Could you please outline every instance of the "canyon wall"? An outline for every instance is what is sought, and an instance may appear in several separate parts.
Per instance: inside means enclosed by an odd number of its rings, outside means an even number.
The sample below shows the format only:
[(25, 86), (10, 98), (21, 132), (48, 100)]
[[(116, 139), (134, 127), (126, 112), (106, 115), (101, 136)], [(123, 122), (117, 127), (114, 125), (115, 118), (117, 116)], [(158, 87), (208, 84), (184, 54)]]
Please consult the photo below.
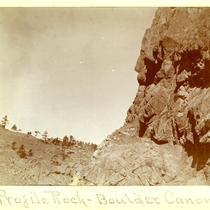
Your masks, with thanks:
[(137, 80), (139, 85), (135, 99), (129, 109), (123, 126), (115, 131), (104, 140), (94, 154), (92, 158), (92, 162), (85, 168), (84, 177), (86, 184), (95, 185), (193, 185), (202, 184), (206, 185), (210, 183), (209, 179), (210, 173), (209, 165), (210, 149), (210, 54), (209, 44), (210, 36), (210, 8), (159, 8), (156, 12), (155, 17), (150, 28), (146, 30), (145, 34), (143, 38), (139, 56), (134, 70), (138, 73)]

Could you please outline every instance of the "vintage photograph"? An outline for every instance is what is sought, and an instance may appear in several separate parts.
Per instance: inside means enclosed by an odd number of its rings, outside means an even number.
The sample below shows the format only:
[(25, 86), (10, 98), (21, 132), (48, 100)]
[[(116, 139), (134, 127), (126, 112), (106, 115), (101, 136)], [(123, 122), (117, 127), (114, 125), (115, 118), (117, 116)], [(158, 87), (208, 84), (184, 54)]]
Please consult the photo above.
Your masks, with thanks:
[(1, 7), (0, 12), (0, 165), (0, 186), (7, 186), (179, 186), (210, 185), (210, 7), (128, 7), (88, 7), (30, 7)]

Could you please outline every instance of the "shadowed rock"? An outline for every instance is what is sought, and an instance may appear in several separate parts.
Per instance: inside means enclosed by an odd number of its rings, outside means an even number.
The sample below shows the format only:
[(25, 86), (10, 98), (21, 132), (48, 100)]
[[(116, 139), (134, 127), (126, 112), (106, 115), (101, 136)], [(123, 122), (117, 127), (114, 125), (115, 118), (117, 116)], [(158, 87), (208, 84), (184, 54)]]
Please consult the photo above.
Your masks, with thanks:
[[(127, 133), (127, 135), (113, 133), (109, 142), (109, 149), (104, 141), (100, 146), (100, 150), (96, 151), (94, 160), (85, 170), (87, 180), (97, 185), (172, 185), (209, 184), (209, 178), (210, 124), (210, 60), (209, 55), (210, 27), (209, 8), (159, 8), (156, 13), (151, 28), (147, 29), (143, 38), (139, 57), (134, 70), (138, 72), (137, 78), (139, 87), (135, 98), (127, 113), (126, 122), (119, 130)], [(136, 130), (134, 134), (129, 128)]]

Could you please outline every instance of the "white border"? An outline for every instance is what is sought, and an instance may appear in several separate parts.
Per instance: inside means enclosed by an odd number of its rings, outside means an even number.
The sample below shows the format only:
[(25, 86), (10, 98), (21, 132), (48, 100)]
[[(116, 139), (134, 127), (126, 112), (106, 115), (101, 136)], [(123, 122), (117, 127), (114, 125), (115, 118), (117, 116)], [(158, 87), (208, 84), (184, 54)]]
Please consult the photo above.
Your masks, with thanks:
[(21, 7), (163, 7), (176, 6), (185, 7), (192, 6), (190, 7), (206, 6), (210, 6), (210, 2), (207, 0), (154, 0), (0, 0), (0, 6), (3, 7), (12, 7), (16, 6)]
[[(49, 209), (51, 210), (56, 209), (103, 209), (143, 209), (188, 209), (192, 210), (201, 208), (202, 209), (210, 209), (210, 201), (209, 186), (200, 187), (202, 186), (188, 187), (55, 187), (33, 187), (35, 186), (24, 187), (0, 186), (0, 208), (5, 210), (12, 209), (32, 209), (36, 210), (40, 208)], [(114, 0), (106, 0), (102, 1), (92, 0), (74, 0), (72, 1), (66, 0), (5, 0), (0, 0), (0, 7), (49, 7), (135, 7), (139, 6), (144, 7), (180, 6), (185, 7), (189, 6), (193, 7), (200, 6), (210, 6), (210, 1), (206, 0), (176, 0), (178, 1), (170, 0)], [(11, 205), (5, 203), (5, 197), (2, 196), (4, 191), (10, 196), (18, 197), (24, 194), (29, 195), (34, 192), (41, 196), (44, 191), (51, 191), (59, 191), (59, 193), (68, 196), (70, 196), (78, 192), (83, 196), (87, 196), (95, 201), (88, 207), (79, 204), (77, 205), (60, 205), (51, 203), (48, 205), (38, 203), (34, 204), (27, 208), (20, 204), (15, 204)], [(161, 204), (151, 204), (137, 205), (129, 203), (124, 205), (122, 204), (118, 204), (100, 205), (96, 199), (96, 194), (101, 193), (112, 198), (117, 198), (125, 193), (131, 195), (134, 191), (142, 195), (142, 197), (159, 196), (162, 200)], [(194, 199), (201, 199), (205, 198), (209, 200), (208, 204), (204, 202), (200, 204), (194, 203), (196, 204), (178, 204), (177, 201), (171, 205), (164, 200), (164, 195), (168, 190), (172, 191), (173, 199), (179, 198), (184, 200), (186, 197)]]

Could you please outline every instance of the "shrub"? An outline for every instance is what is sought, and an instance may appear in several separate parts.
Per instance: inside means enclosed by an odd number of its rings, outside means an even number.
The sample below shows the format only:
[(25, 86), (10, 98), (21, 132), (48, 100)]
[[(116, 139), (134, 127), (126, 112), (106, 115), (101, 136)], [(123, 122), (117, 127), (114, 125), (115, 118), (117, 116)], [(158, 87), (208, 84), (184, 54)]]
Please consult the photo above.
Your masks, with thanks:
[(62, 149), (61, 152), (62, 160), (65, 160), (68, 155), (66, 153), (64, 149)]
[(19, 148), (19, 150), (17, 152), (21, 158), (25, 158), (26, 157), (26, 153), (23, 143)]
[(16, 145), (17, 143), (18, 142), (14, 141), (12, 143), (12, 149), (15, 150), (16, 149)]
[(31, 157), (33, 156), (33, 152), (31, 148), (28, 152), (28, 156)]
[(16, 131), (17, 131), (17, 126), (14, 124), (11, 129), (11, 130)]
[(68, 144), (68, 138), (69, 137), (65, 136), (63, 138), (62, 146), (67, 146)]
[(55, 138), (52, 140), (52, 144), (59, 145), (60, 145), (60, 142), (58, 138), (59, 137)]

